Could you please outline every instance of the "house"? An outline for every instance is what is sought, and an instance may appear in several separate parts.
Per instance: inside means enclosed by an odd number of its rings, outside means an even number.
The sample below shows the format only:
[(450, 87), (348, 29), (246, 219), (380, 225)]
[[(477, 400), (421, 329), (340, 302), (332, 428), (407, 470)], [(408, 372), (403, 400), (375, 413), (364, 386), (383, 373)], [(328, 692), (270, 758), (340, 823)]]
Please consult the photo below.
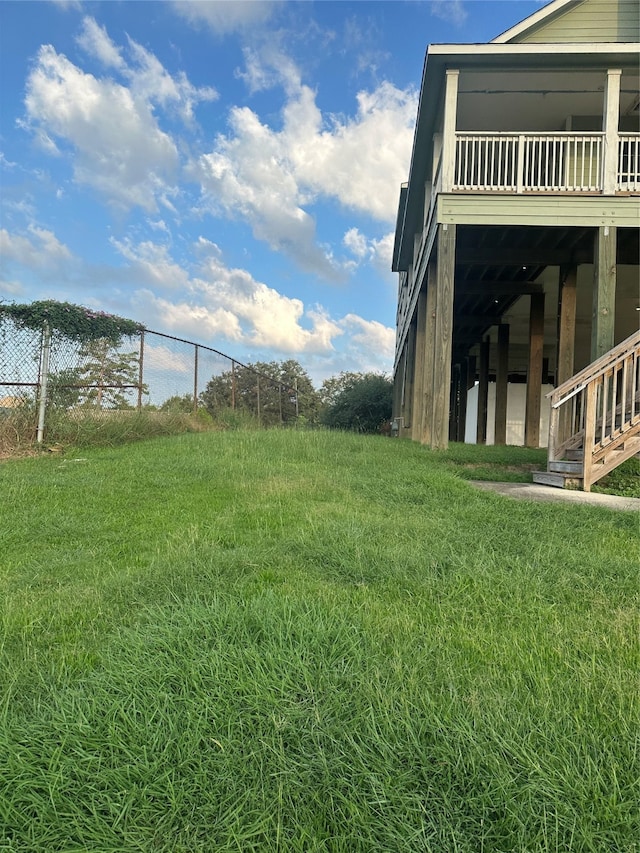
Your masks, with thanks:
[[(640, 450), (638, 385), (640, 298), (639, 273), (640, 179), (640, 4), (635, 0), (555, 0), (487, 44), (430, 45), (425, 60), (408, 184), (401, 186), (392, 267), (399, 275), (393, 414), (399, 433), (435, 448), (446, 448), (449, 440), (523, 444), (534, 447), (549, 445), (550, 463), (572, 475), (587, 488), (611, 463)], [(589, 470), (570, 470), (587, 436), (610, 449), (596, 460), (589, 449)], [(587, 412), (600, 424), (584, 423)]]

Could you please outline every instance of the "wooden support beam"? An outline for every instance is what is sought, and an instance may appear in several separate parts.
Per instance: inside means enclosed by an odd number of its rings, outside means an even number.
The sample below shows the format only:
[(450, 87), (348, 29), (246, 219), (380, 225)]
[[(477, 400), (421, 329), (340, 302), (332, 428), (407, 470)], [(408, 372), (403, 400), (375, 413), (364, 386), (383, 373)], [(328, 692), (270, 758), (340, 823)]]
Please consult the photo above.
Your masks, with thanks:
[(416, 328), (415, 317), (410, 326), (407, 336), (406, 347), (406, 365), (405, 376), (404, 403), (402, 415), (404, 419), (404, 431), (401, 435), (406, 436), (410, 435), (410, 431), (413, 414), (413, 410), (415, 369)]
[(456, 225), (442, 225), (438, 225), (437, 247), (437, 272), (436, 279), (437, 297), (434, 360), (434, 389), (432, 435), (431, 446), (436, 449), (446, 449), (448, 445), (449, 396), (451, 376), (451, 364), (452, 346)]
[(476, 441), (479, 444), (485, 444), (487, 433), (488, 401), (489, 367), (490, 345), (490, 339), (483, 340), (480, 346), (479, 368), (478, 403)]
[(533, 294), (531, 298), (529, 332), (529, 354), (527, 380), (525, 426), (525, 446), (536, 448), (540, 446), (540, 424), (543, 360), (544, 334), (544, 312), (545, 298), (544, 294)]
[(428, 265), (427, 269), (425, 319), (424, 386), (422, 405), (422, 414), (421, 418), (422, 430), (420, 440), (422, 444), (430, 445), (432, 440), (433, 403), (434, 395), (434, 372), (435, 340), (437, 297), (437, 270), (435, 262), (431, 260)]
[(458, 393), (457, 431), (456, 438), (457, 442), (464, 442), (465, 434), (467, 405), (468, 383), (468, 358), (465, 358), (460, 365), (460, 381)]
[(507, 408), (508, 382), (509, 324), (500, 324), (498, 328), (498, 341), (495, 408), (495, 437), (494, 441), (497, 446), (506, 444)]
[(456, 289), (460, 295), (524, 295), (544, 292), (544, 288), (542, 284), (538, 282), (520, 281), (494, 281), (472, 280), (463, 280), (456, 283)]
[(573, 265), (568, 267), (560, 269), (558, 318), (558, 344), (556, 385), (560, 385), (574, 375), (575, 350), (577, 265)]
[(613, 348), (615, 341), (614, 333), (616, 286), (616, 234), (617, 230), (615, 226), (604, 226), (597, 229), (596, 233), (594, 267), (593, 308), (591, 338), (591, 360), (594, 361)]
[(457, 429), (459, 413), (459, 398), (461, 382), (460, 364), (453, 365), (450, 389), (449, 416), (449, 426), (448, 435), (449, 441), (457, 441)]
[(424, 284), (420, 290), (416, 311), (415, 373), (414, 378), (414, 394), (412, 403), (411, 436), (413, 440), (421, 440), (422, 434), (423, 408), (425, 373), (426, 321), (426, 287)]
[(406, 351), (406, 347), (403, 347), (399, 357), (394, 375), (392, 414), (393, 418), (397, 418), (402, 417), (402, 410), (404, 387), (405, 361)]
[(553, 266), (562, 265), (572, 262), (579, 263), (593, 263), (593, 248), (580, 247), (573, 249), (534, 247), (484, 246), (486, 247), (460, 247), (456, 257), (457, 266), (475, 265), (528, 266)]
[(466, 358), (467, 366), (467, 391), (474, 387), (476, 379), (476, 355), (470, 355)]

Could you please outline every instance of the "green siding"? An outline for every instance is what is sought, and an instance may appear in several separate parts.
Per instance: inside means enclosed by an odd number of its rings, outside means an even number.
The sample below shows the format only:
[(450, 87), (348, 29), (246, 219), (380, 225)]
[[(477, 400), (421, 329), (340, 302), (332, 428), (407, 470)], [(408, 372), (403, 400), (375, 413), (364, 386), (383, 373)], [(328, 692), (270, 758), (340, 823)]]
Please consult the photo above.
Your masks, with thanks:
[(635, 42), (640, 41), (640, 3), (636, 0), (584, 0), (584, 2), (549, 21), (541, 23), (539, 27), (513, 39), (517, 43), (586, 43)]
[(542, 195), (536, 196), (508, 194), (470, 194), (454, 193), (441, 195), (438, 200), (437, 221), (441, 223), (480, 225), (554, 225), (593, 226), (616, 225), (622, 227), (636, 228), (640, 217), (640, 196), (623, 196), (619, 197)]

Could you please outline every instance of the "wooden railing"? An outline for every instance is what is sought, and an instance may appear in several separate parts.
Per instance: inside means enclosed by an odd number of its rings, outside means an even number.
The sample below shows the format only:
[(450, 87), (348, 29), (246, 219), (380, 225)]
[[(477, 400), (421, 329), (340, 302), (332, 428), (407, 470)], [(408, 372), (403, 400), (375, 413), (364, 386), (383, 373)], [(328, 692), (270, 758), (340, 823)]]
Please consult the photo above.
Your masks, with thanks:
[(632, 192), (640, 191), (640, 134), (619, 134), (618, 155), (617, 183), (618, 189), (625, 190)]
[(582, 451), (582, 477), (584, 490), (589, 491), (592, 484), (640, 449), (640, 331), (635, 333), (609, 352), (557, 388), (547, 396), (551, 398), (551, 409), (548, 454), (549, 462), (560, 461), (571, 451)]
[[(603, 191), (604, 133), (501, 133), (477, 132), (473, 133), (456, 133), (455, 167), (452, 189), (458, 191), (509, 192), (521, 193), (542, 192), (574, 192), (591, 193)], [(617, 163), (614, 163), (616, 191), (640, 192), (640, 133), (626, 133), (618, 135)]]

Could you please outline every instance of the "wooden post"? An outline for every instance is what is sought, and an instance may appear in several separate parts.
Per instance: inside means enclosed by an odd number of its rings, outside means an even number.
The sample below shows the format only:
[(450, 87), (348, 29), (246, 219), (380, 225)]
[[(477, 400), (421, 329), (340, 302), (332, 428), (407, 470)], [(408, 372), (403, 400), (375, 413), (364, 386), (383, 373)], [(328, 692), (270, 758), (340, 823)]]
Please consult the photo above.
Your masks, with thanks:
[(540, 446), (540, 424), (543, 360), (544, 334), (544, 312), (545, 298), (544, 293), (535, 293), (530, 296), (529, 352), (526, 397), (525, 432), (525, 446), (536, 448)]
[(490, 338), (483, 340), (480, 346), (479, 371), (478, 399), (476, 443), (485, 445), (487, 434), (488, 398), (489, 362), (490, 350)]
[(596, 237), (594, 267), (593, 308), (591, 336), (591, 358), (593, 362), (614, 347), (615, 300), (616, 296), (616, 226), (605, 226), (597, 228)]
[(432, 435), (431, 446), (436, 449), (446, 449), (448, 445), (448, 410), (451, 370), (453, 319), (456, 225), (440, 224), (438, 228), (437, 245), (437, 262), (436, 285), (437, 290), (436, 323), (434, 346), (434, 389)]
[(394, 376), (393, 399), (393, 408), (392, 413), (394, 419), (402, 416), (402, 400), (403, 392), (404, 372), (405, 354), (406, 350), (404, 344), (401, 353), (397, 363)]
[(450, 388), (449, 417), (449, 428), (448, 433), (449, 441), (457, 441), (457, 435), (459, 412), (459, 407), (461, 380), (461, 376), (460, 363), (453, 366)]
[(618, 157), (618, 137), (621, 69), (608, 69), (607, 74), (604, 103), (603, 118), (604, 143), (603, 164), (603, 194), (608, 195), (613, 195), (616, 189), (617, 181)]
[[(575, 368), (575, 350), (577, 265), (573, 265), (567, 268), (560, 268), (558, 320), (558, 338), (556, 383), (557, 387), (573, 376)], [(556, 441), (562, 442), (568, 437), (571, 420), (570, 407), (563, 406), (555, 419)]]
[(495, 435), (494, 442), (497, 446), (506, 444), (507, 408), (508, 386), (508, 362), (509, 340), (509, 324), (499, 324), (498, 329), (498, 342), (495, 409)]
[(415, 380), (416, 335), (417, 327), (415, 316), (412, 320), (407, 333), (406, 350), (405, 377), (405, 382), (403, 406), (404, 428), (406, 431), (404, 435), (410, 435), (413, 415), (413, 403)]
[(573, 264), (570, 268), (560, 268), (559, 299), (558, 344), (556, 385), (560, 385), (574, 375), (575, 332), (576, 318), (576, 295), (577, 267)]
[(412, 439), (420, 441), (422, 437), (423, 406), (425, 375), (426, 318), (426, 288), (423, 284), (419, 293), (417, 307), (415, 357), (414, 394), (412, 405), (412, 410), (411, 435)]
[(468, 380), (469, 359), (465, 358), (460, 365), (460, 380), (456, 440), (459, 442), (464, 442), (465, 435), (467, 406)]
[(426, 322), (425, 333), (424, 376), (424, 390), (422, 404), (422, 433), (420, 441), (424, 444), (431, 445), (432, 439), (433, 406), (434, 394), (434, 370), (435, 336), (437, 301), (437, 270), (435, 262), (431, 259), (427, 268), (426, 298), (425, 315)]
[(454, 182), (456, 143), (456, 120), (458, 91), (459, 71), (454, 69), (448, 69), (446, 75), (443, 126), (443, 140), (441, 173), (442, 179), (442, 192), (450, 192)]

